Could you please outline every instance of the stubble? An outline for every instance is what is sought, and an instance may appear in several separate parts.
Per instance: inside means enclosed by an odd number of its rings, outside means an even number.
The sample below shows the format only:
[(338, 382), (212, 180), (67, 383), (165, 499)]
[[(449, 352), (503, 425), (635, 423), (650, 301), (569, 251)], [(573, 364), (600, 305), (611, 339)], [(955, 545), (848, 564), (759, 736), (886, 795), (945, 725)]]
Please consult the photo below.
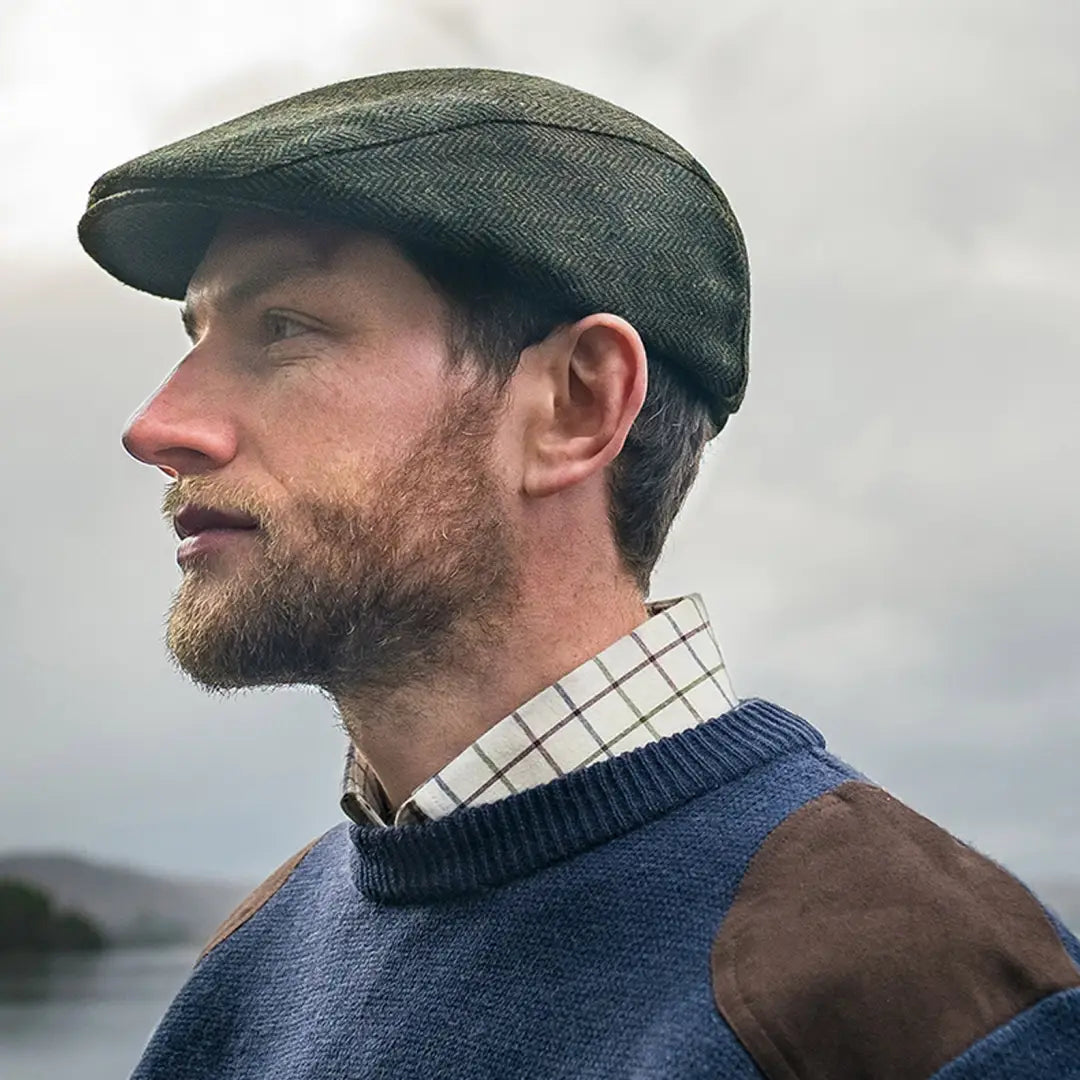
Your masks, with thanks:
[(263, 526), (249, 538), (257, 546), (235, 566), (192, 560), (167, 615), (166, 647), (174, 663), (201, 687), (215, 693), (256, 686), (312, 685), (334, 695), (374, 688), (395, 689), (433, 670), (462, 662), (496, 646), (517, 600), (516, 540), (489, 457), (501, 405), (486, 387), (477, 386), (452, 401), (405, 458), (357, 490), (357, 479), (347, 465), (327, 474), (319, 491), (304, 492), (283, 509), (258, 506), (250, 494), (219, 491), (212, 483), (177, 485), (167, 493), (164, 508), (171, 511), (189, 500), (251, 511)]

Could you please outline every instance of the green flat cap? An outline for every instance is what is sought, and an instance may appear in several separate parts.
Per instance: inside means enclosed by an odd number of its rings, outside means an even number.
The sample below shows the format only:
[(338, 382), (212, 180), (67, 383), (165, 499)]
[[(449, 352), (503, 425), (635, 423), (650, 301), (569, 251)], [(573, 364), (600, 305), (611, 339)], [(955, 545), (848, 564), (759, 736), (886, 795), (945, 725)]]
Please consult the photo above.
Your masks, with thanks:
[(722, 191), (687, 150), (643, 119), (602, 99), (540, 77), (494, 70), (455, 68), (391, 72), (327, 86), (272, 104), (139, 157), (106, 173), (94, 185), (78, 233), (84, 249), (110, 274), (139, 290), (181, 300), (224, 212), (257, 209), (352, 225), (423, 241), (454, 254), (495, 258), (522, 287), (563, 298), (585, 310), (613, 312), (634, 324), (648, 349), (679, 365), (706, 399), (718, 431), (743, 400), (748, 375), (749, 273), (742, 233)]

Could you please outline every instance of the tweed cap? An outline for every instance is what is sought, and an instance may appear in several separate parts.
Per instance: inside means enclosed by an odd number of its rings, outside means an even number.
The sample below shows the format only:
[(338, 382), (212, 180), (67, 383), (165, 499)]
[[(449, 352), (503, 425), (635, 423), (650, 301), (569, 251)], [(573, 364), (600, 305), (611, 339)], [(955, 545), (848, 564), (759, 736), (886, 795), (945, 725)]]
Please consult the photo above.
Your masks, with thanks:
[(280, 101), (140, 156), (104, 174), (94, 185), (78, 233), (84, 249), (108, 272), (136, 289), (180, 300), (221, 219), (229, 211), (264, 210), (321, 221), (333, 221), (414, 239), (453, 255), (494, 259), (520, 287), (556, 297), (585, 312), (608, 311), (634, 324), (649, 351), (679, 365), (706, 399), (718, 430), (742, 402), (748, 375), (749, 273), (742, 233), (724, 195), (703, 167), (678, 143), (634, 114), (596, 97), (540, 77), (495, 70), (452, 68), (391, 72), (323, 87)]

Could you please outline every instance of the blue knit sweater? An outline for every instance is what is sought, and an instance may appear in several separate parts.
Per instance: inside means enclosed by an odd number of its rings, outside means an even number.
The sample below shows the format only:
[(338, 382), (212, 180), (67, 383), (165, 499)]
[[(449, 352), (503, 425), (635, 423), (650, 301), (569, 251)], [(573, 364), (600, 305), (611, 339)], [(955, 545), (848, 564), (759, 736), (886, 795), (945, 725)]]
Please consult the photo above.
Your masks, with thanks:
[(779, 1077), (967, 1080), (1080, 1077), (1080, 944), (1009, 875), (884, 794), (826, 751), (821, 737), (806, 721), (770, 703), (754, 699), (705, 724), (544, 785), (425, 825), (378, 828), (345, 823), (333, 829), (248, 902), (197, 966), (156, 1030), (134, 1075), (141, 1080), (300, 1080), (545, 1078), (667, 1080)]

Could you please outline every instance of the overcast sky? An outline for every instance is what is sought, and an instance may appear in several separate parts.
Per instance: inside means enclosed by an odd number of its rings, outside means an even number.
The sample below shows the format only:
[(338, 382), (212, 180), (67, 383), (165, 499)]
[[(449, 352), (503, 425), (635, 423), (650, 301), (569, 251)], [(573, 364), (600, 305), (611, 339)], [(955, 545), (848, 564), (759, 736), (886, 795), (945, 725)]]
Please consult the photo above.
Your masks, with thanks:
[(513, 68), (564, 80), (635, 110), (682, 141), (723, 186), (746, 232), (753, 277), (752, 363), (746, 402), (711, 448), (654, 582), (654, 598), (702, 592), (740, 697), (767, 697), (820, 727), (833, 750), (915, 807), (1026, 877), (1080, 875), (1080, 577), (1078, 307), (1080, 296), (1080, 7), (1072, 0), (846, 2), (502, 0), (148, 4), (130, 0), (7, 2), (0, 15), (0, 357), (0, 442), (6, 485), (0, 544), (0, 848), (60, 848), (157, 869), (255, 880), (336, 822), (343, 739), (330, 706), (311, 690), (253, 691), (227, 700), (205, 697), (168, 663), (162, 641), (165, 611), (179, 579), (174, 538), (159, 514), (162, 474), (128, 458), (118, 441), (126, 419), (185, 352), (176, 306), (129, 290), (106, 276), (79, 249), (74, 230), (91, 183), (105, 170), (152, 147), (308, 87), (394, 68), (461, 65)]

